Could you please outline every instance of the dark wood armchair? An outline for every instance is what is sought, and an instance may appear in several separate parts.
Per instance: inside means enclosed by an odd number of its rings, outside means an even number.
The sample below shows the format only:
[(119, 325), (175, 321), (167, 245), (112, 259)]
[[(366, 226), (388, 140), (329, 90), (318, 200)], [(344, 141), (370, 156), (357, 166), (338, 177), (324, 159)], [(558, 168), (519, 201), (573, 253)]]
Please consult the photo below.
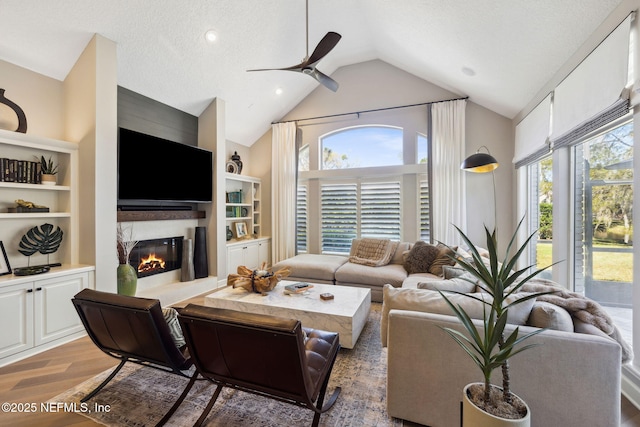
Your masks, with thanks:
[(327, 403), (323, 405), (325, 395), (331, 371), (340, 347), (338, 334), (329, 332), (302, 328), (300, 321), (276, 317), (201, 306), (189, 304), (178, 316), (191, 355), (197, 370), (180, 397), (158, 425), (165, 424), (187, 395), (197, 379), (198, 374), (218, 385), (210, 401), (195, 425), (201, 425), (214, 405), (223, 387), (229, 387), (271, 398), (310, 409), (315, 413), (312, 426), (318, 426), (320, 415), (332, 407), (341, 391), (337, 386)]
[(155, 299), (140, 298), (120, 295), (88, 289), (84, 289), (73, 297), (72, 301), (88, 334), (97, 347), (108, 355), (120, 360), (120, 364), (112, 372), (99, 386), (80, 401), (85, 402), (99, 392), (120, 370), (127, 361), (188, 377), (188, 373), (184, 372), (192, 366), (192, 362), (185, 349), (181, 350), (177, 348), (170, 334), (169, 328), (163, 316), (159, 301)]

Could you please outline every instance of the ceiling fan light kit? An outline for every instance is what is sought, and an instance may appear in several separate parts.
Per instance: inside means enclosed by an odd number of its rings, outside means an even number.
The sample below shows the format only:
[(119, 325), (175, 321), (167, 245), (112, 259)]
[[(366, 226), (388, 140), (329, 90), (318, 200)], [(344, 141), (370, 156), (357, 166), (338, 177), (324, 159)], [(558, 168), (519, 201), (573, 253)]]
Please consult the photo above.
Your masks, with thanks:
[(340, 34), (331, 31), (326, 34), (318, 44), (310, 57), (309, 53), (308, 35), (309, 31), (308, 20), (308, 0), (306, 1), (306, 55), (302, 62), (293, 66), (281, 68), (259, 69), (246, 70), (249, 71), (289, 71), (298, 72), (310, 76), (316, 80), (321, 84), (336, 93), (339, 86), (337, 82), (330, 77), (326, 75), (316, 68), (317, 63), (327, 55), (338, 43), (342, 36)]

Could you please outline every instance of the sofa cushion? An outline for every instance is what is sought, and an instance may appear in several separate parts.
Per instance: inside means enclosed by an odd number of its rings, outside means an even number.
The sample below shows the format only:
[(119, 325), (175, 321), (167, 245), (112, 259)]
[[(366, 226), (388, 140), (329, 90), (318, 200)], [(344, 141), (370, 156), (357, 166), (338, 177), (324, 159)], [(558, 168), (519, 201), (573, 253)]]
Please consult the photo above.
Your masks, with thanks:
[(423, 282), (418, 282), (417, 287), (419, 289), (424, 289), (436, 291), (453, 291), (465, 293), (470, 293), (474, 291), (476, 286), (473, 276), (467, 274), (466, 278), (463, 276), (451, 279), (431, 280)]
[(408, 253), (412, 247), (413, 246), (411, 243), (407, 242), (399, 242), (399, 243), (393, 256), (390, 262), (392, 264), (398, 264), (402, 265), (404, 262), (405, 256), (405, 252)]
[(416, 289), (418, 284), (419, 283), (428, 281), (433, 280), (441, 280), (441, 278), (432, 274), (427, 272), (428, 273), (415, 273), (410, 275), (403, 281), (402, 288), (409, 288)]
[(402, 265), (393, 264), (389, 264), (385, 266), (377, 267), (366, 266), (349, 262), (339, 267), (335, 274), (337, 284), (361, 284), (380, 287), (388, 283), (395, 287), (400, 287), (407, 277), (407, 273)]
[(349, 258), (349, 262), (377, 267), (387, 265), (395, 254), (399, 242), (386, 239), (379, 239), (364, 238), (360, 239), (353, 239)]
[(443, 277), (446, 279), (451, 279), (465, 275), (472, 275), (466, 271), (464, 268), (456, 266), (457, 265), (451, 266), (442, 266), (443, 273)]
[[(452, 309), (438, 292), (424, 289), (412, 289), (402, 288), (398, 289), (386, 284), (383, 288), (383, 304), (381, 322), (381, 340), (384, 348), (387, 344), (388, 313), (392, 309), (397, 309), (448, 315), (454, 315)], [(482, 319), (483, 315), (485, 304), (466, 295), (448, 294), (447, 297), (453, 304), (462, 306), (471, 318)], [(524, 325), (528, 319), (535, 300), (531, 299), (510, 308), (508, 315), (508, 323), (518, 325)], [(523, 293), (510, 295), (506, 301), (508, 303), (523, 297)], [(476, 294), (478, 298), (483, 298), (488, 302), (492, 301), (492, 297), (488, 294)]]
[(291, 267), (291, 272), (290, 277), (300, 278), (304, 278), (311, 281), (315, 279), (331, 283), (334, 281), (334, 274), (337, 269), (348, 261), (347, 257), (343, 256), (316, 254), (301, 254), (279, 262), (273, 266), (272, 270), (275, 271), (286, 266)]
[(527, 324), (536, 327), (570, 332), (574, 332), (574, 325), (571, 316), (567, 310), (554, 304), (542, 301), (536, 301), (533, 306)]
[(429, 272), (430, 267), (439, 255), (440, 250), (437, 246), (431, 245), (422, 241), (417, 241), (405, 256), (404, 263), (404, 267), (408, 274)]
[(452, 266), (456, 264), (455, 258), (450, 258), (456, 255), (457, 246), (452, 248), (440, 243), (436, 246), (438, 249), (438, 253), (435, 260), (431, 264), (428, 271), (433, 274), (442, 277), (443, 275), (443, 266)]

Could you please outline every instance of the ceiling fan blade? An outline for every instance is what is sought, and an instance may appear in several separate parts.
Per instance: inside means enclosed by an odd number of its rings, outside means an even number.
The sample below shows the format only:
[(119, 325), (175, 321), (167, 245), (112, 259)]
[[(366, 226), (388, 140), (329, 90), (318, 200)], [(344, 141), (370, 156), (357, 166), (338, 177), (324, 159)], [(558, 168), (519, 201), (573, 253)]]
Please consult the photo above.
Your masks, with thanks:
[(254, 69), (246, 70), (247, 72), (262, 71), (300, 71), (301, 69), (301, 64), (293, 66), (282, 68), (272, 68), (258, 69)]
[(342, 36), (340, 34), (333, 32), (328, 32), (318, 44), (312, 54), (306, 62), (307, 63), (299, 64), (306, 66), (311, 65), (319, 61), (333, 49), (337, 44), (340, 40)]
[(339, 84), (334, 80), (320, 71), (314, 68), (312, 73), (308, 74), (317, 80), (321, 84), (334, 92), (336, 92), (339, 86)]

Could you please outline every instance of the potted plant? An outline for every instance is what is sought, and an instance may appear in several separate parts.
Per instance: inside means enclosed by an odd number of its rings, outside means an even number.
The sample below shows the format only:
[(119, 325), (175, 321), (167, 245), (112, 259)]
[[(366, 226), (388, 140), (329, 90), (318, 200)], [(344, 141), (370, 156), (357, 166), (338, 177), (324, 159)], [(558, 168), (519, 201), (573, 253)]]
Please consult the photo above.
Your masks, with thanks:
[[(525, 402), (510, 391), (509, 359), (519, 353), (532, 347), (533, 345), (516, 347), (530, 337), (544, 331), (541, 329), (519, 336), (519, 327), (515, 328), (509, 335), (505, 336), (508, 312), (511, 307), (550, 292), (519, 295), (518, 292), (524, 284), (551, 266), (529, 272), (532, 265), (516, 271), (516, 263), (535, 234), (531, 234), (513, 256), (509, 255), (515, 242), (518, 231), (523, 221), (521, 219), (502, 259), (498, 258), (496, 231), (491, 232), (485, 227), (489, 258), (487, 266), (477, 249), (466, 235), (457, 226), (456, 229), (470, 248), (472, 260), (456, 260), (461, 267), (474, 276), (482, 292), (474, 294), (463, 294), (486, 305), (480, 330), (461, 306), (456, 306), (441, 292), (442, 296), (460, 321), (467, 335), (451, 328), (443, 328), (464, 350), (481, 370), (484, 381), (467, 385), (463, 392), (463, 426), (529, 426), (531, 414)], [(502, 390), (491, 383), (491, 373), (498, 367), (502, 367), (503, 381)]]
[(54, 164), (50, 156), (48, 160), (42, 155), (40, 159), (41, 171), (41, 183), (45, 185), (56, 185), (56, 179), (55, 175), (57, 174), (58, 170), (58, 165)]

